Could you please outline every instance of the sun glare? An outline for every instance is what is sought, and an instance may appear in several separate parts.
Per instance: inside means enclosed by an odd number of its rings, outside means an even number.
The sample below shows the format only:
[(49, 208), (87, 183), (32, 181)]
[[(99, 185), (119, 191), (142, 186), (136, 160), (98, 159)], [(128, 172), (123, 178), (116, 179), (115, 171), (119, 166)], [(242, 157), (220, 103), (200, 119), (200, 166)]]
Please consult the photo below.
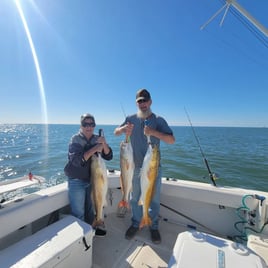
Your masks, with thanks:
[[(39, 63), (38, 58), (34, 44), (28, 25), (22, 8), (20, 2), (20, 0), (14, 0), (22, 22), (29, 44), (33, 58), (34, 63), (37, 76), (38, 80), (38, 84), (39, 88), (41, 101), (42, 107), (43, 122), (46, 126), (47, 125), (48, 121), (47, 114), (47, 107), (45, 91), (43, 82), (42, 75)], [(46, 128), (46, 138), (48, 137), (47, 132), (48, 132), (47, 127)]]

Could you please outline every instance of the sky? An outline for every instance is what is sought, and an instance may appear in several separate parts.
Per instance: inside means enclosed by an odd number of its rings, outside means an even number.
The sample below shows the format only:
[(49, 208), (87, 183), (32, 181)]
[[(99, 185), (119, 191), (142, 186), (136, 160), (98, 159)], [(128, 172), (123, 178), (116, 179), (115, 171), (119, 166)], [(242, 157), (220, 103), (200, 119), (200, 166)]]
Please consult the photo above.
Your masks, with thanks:
[[(225, 15), (224, 9), (206, 25), (210, 18), (223, 7), (225, 2), (221, 0), (78, 0), (0, 0), (0, 124), (17, 123), (79, 124), (80, 115), (87, 112), (93, 114), (97, 123), (118, 125), (122, 123), (126, 115), (135, 113), (137, 109), (135, 101), (136, 91), (141, 88), (148, 89), (152, 97), (152, 111), (164, 117), (170, 125), (189, 125), (186, 109), (194, 126), (219, 126), (268, 127), (268, 37), (262, 35), (258, 38), (253, 34), (260, 32), (231, 7)], [(239, 0), (237, 2), (268, 29), (268, 0)]]

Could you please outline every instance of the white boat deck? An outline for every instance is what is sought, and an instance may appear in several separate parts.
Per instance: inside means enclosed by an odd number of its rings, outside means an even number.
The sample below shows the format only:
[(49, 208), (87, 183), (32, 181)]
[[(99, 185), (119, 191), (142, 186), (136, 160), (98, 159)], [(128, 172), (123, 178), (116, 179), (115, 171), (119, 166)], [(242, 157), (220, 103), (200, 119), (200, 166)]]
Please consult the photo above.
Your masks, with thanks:
[(93, 237), (93, 268), (100, 268), (109, 267), (113, 268), (130, 267), (168, 267), (168, 262), (172, 255), (172, 250), (178, 235), (174, 235), (186, 230), (186, 227), (164, 221), (160, 219), (159, 224), (159, 230), (161, 235), (162, 241), (160, 244), (154, 244), (151, 240), (149, 228), (146, 227), (139, 231), (132, 240), (125, 239), (125, 233), (131, 223), (131, 215), (129, 212), (125, 218), (118, 218), (114, 212), (105, 218), (105, 224), (107, 231), (107, 235), (104, 237)]
[[(182, 267), (221, 267), (222, 260), (226, 261), (226, 267), (240, 267), (236, 264), (241, 263), (243, 267), (266, 267), (265, 262), (243, 246), (239, 246), (235, 243), (213, 235), (205, 234), (201, 247), (200, 241), (196, 242), (195, 239), (188, 241), (188, 250), (187, 247), (187, 242), (183, 245), (178, 245), (177, 238), (180, 233), (191, 230), (184, 225), (173, 223), (160, 219), (159, 225), (159, 229), (162, 239), (161, 244), (155, 244), (151, 242), (149, 227), (140, 230), (132, 240), (125, 239), (125, 233), (131, 222), (130, 220), (131, 216), (129, 212), (125, 218), (118, 218), (115, 213), (107, 215), (105, 222), (108, 234), (104, 237), (93, 237), (93, 268), (106, 268), (104, 267), (119, 268), (129, 267), (138, 268), (162, 268), (167, 267), (173, 254), (173, 258), (171, 264), (174, 265), (174, 259), (173, 250), (176, 243), (175, 253), (176, 257), (183, 262)], [(182, 251), (178, 254), (178, 247)], [(191, 255), (185, 254), (187, 251)], [(184, 254), (183, 258), (181, 254)], [(189, 257), (194, 259), (188, 259)]]

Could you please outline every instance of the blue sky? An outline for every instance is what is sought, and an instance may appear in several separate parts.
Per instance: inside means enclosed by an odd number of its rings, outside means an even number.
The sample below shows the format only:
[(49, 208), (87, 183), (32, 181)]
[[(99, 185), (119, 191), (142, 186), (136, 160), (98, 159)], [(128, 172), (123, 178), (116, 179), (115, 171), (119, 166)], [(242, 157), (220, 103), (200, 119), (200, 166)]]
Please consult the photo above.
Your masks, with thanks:
[[(39, 64), (43, 83), (43, 89), (39, 88), (38, 78), (29, 41), (15, 2), (11, 0), (0, 0), (0, 94), (0, 123), (49, 123), (78, 124), (81, 113), (89, 112), (93, 114), (98, 124), (120, 124), (126, 114), (136, 113), (135, 95), (138, 88), (147, 88), (151, 93), (153, 101), (152, 110), (157, 114), (164, 116), (171, 125), (189, 125), (184, 109), (186, 107), (194, 126), (247, 126), (268, 127), (268, 38), (263, 36), (265, 44), (255, 37), (238, 17), (229, 11), (221, 27), (220, 23), (224, 13), (223, 11), (202, 30), (199, 29), (225, 4), (220, 0), (164, 0), (37, 0), (20, 0), (20, 5), (29, 28)], [(238, 0), (239, 3), (268, 29), (268, 0)]]

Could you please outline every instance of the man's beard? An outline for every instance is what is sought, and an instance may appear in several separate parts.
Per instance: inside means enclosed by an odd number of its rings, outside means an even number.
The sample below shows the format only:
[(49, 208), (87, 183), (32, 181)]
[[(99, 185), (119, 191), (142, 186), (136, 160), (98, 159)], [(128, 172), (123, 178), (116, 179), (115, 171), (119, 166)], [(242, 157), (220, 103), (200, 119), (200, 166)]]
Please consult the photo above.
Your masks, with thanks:
[(138, 110), (137, 115), (138, 118), (145, 119), (149, 117), (152, 113), (151, 109), (149, 108), (148, 110), (144, 112), (145, 111)]

